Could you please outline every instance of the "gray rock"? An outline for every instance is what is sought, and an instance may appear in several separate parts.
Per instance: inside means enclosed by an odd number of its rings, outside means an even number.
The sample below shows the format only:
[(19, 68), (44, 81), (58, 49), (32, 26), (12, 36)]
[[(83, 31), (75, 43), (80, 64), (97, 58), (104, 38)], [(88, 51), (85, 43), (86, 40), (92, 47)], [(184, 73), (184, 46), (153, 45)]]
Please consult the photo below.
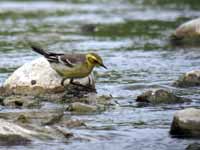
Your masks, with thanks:
[(2, 118), (12, 120), (17, 123), (21, 124), (22, 123), (32, 124), (41, 125), (52, 125), (59, 122), (60, 120), (64, 114), (64, 109), (58, 109), (52, 110), (54, 109), (48, 110), (48, 109), (46, 110), (29, 110), (11, 111), (0, 112), (0, 118)]
[[(3, 84), (4, 89), (0, 89), (6, 93), (16, 94), (27, 95), (38, 95), (46, 93), (56, 93), (65, 92), (65, 87), (61, 86), (61, 82), (62, 78), (50, 67), (50, 65), (46, 59), (42, 57), (25, 64), (19, 68), (5, 81), (4, 86)], [(93, 74), (92, 74), (87, 77), (81, 79), (77, 79), (73, 82), (79, 82), (80, 84), (89, 86), (93, 88), (95, 87), (95, 84)], [(67, 85), (69, 84), (69, 80), (66, 80), (65, 83)]]
[(178, 111), (175, 113), (171, 127), (170, 133), (173, 135), (187, 137), (200, 137), (200, 109), (190, 108), (189, 108), (182, 110)]
[(27, 96), (9, 96), (11, 97), (6, 97), (3, 101), (3, 105), (5, 106), (9, 106), (13, 108), (38, 108), (40, 107), (39, 100), (33, 97)]
[(174, 85), (180, 87), (184, 87), (199, 86), (200, 84), (200, 70), (196, 70), (188, 72), (181, 76), (178, 80), (174, 82)]
[(0, 146), (7, 146), (22, 145), (26, 145), (31, 143), (31, 140), (20, 135), (14, 134), (9, 134), (3, 135), (5, 134), (0, 134)]
[(98, 109), (98, 107), (96, 106), (86, 104), (78, 102), (75, 102), (71, 104), (67, 107), (67, 110), (73, 112), (81, 114), (88, 113), (96, 112)]
[(198, 19), (194, 19), (187, 22), (183, 24), (178, 27), (173, 35), (175, 38), (179, 39), (186, 38), (190, 38), (200, 36), (200, 18), (196, 18)]
[[(38, 140), (64, 140), (64, 141), (73, 136), (73, 133), (70, 132), (63, 128), (62, 125), (58, 125), (57, 123), (59, 123), (57, 121), (52, 123), (52, 119), (56, 117), (47, 117), (46, 116), (47, 120), (44, 120), (45, 117), (44, 117), (42, 113), (39, 114), (37, 112), (33, 113), (32, 112), (32, 116), (24, 115), (22, 112), (21, 115), (18, 114), (19, 117), (18, 120), (15, 120), (16, 117), (13, 111), (13, 114), (7, 113), (3, 113), (5, 114), (3, 115), (7, 115), (7, 119), (10, 119), (10, 121), (6, 121), (5, 119), (0, 119), (0, 146), (3, 145), (13, 145), (28, 144), (33, 141)], [(44, 123), (40, 121), (41, 119), (39, 119), (40, 114), (42, 119), (44, 122)], [(45, 115), (48, 116), (47, 112)], [(10, 118), (13, 116), (15, 118)], [(2, 112), (1, 115), (3, 116)], [(6, 118), (5, 116), (3, 117)], [(36, 122), (39, 121), (41, 122)]]
[(188, 145), (189, 146), (185, 149), (188, 150), (200, 150), (200, 143), (195, 143)]
[(86, 126), (86, 125), (83, 121), (79, 120), (64, 120), (63, 123), (66, 127), (71, 128), (77, 127)]
[(145, 92), (137, 97), (136, 101), (139, 102), (144, 102), (149, 103), (154, 105), (159, 104), (166, 104), (181, 103), (185, 102), (185, 99), (182, 98), (177, 96), (170, 92), (166, 90), (160, 89), (156, 89), (154, 90), (150, 90)]
[(30, 138), (33, 136), (39, 135), (34, 131), (30, 130), (29, 130), (13, 123), (11, 122), (9, 122), (3, 119), (0, 119), (0, 145), (2, 146), (19, 145), (29, 144), (31, 142)]

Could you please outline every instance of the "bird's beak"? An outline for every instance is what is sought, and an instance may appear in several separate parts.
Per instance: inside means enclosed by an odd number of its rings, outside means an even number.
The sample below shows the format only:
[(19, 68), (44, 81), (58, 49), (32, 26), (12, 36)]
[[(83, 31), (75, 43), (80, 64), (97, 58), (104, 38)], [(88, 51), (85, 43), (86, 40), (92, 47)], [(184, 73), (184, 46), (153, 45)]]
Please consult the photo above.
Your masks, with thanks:
[(103, 64), (100, 64), (100, 66), (106, 69), (108, 68)]

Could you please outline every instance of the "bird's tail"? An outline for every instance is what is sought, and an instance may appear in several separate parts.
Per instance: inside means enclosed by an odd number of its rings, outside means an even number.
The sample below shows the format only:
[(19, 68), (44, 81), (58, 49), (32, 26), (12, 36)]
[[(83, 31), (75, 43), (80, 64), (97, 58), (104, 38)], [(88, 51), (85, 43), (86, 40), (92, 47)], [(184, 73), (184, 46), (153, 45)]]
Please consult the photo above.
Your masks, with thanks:
[(32, 44), (29, 43), (29, 44), (33, 51), (34, 51), (42, 55), (51, 63), (51, 62), (58, 63), (59, 63), (59, 56), (64, 55), (61, 53), (57, 53), (47, 52), (38, 46), (36, 46)]
[(49, 53), (45, 51), (41, 48), (37, 46), (31, 44), (30, 46), (32, 49), (34, 51), (42, 55), (47, 58), (50, 56), (50, 53)]

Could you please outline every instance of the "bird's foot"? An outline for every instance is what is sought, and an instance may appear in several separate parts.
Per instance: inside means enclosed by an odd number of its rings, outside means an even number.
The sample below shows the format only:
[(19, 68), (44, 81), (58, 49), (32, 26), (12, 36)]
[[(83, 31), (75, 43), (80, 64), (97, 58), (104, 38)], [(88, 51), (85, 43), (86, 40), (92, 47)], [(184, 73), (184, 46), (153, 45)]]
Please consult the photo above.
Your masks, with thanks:
[(93, 92), (97, 93), (96, 89), (88, 86), (84, 85), (74, 82), (70, 83), (70, 84), (81, 87), (85, 90), (89, 92)]
[[(79, 84), (81, 83), (73, 82), (73, 78), (72, 80), (71, 78), (69, 84), (74, 85), (80, 87), (81, 87), (86, 91), (90, 92), (94, 92), (97, 93), (96, 89), (85, 85)], [(64, 83), (66, 79), (67, 78), (63, 78), (61, 81), (61, 85), (65, 87)]]

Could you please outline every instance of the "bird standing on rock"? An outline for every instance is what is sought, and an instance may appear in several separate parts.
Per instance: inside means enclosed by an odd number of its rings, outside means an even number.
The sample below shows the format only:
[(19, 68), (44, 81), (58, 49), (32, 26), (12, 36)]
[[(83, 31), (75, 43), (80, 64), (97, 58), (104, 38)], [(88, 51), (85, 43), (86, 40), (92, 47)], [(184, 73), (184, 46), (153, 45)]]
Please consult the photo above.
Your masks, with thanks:
[(74, 84), (73, 79), (79, 78), (83, 78), (89, 75), (92, 71), (94, 67), (102, 67), (107, 68), (104, 64), (102, 59), (99, 55), (95, 53), (80, 54), (68, 53), (70, 54), (58, 53), (47, 52), (40, 48), (31, 44), (30, 47), (31, 45), (32, 50), (44, 56), (48, 61), (53, 69), (63, 78), (60, 84), (64, 86), (64, 82), (66, 79), (70, 79), (70, 84), (76, 85), (91, 89), (91, 88), (88, 87), (81, 84), (75, 83)]

